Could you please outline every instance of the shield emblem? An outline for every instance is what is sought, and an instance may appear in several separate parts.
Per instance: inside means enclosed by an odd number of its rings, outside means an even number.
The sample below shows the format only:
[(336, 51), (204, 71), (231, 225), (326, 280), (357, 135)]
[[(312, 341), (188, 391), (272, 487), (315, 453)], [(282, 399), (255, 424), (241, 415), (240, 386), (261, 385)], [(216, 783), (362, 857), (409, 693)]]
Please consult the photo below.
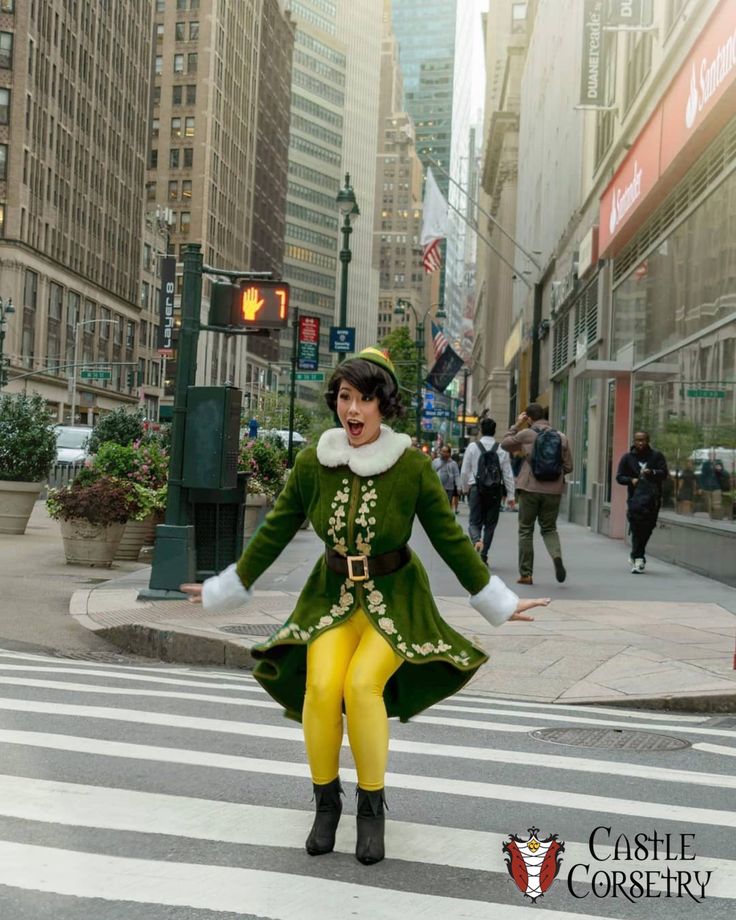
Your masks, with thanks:
[(556, 834), (543, 839), (539, 839), (539, 828), (528, 828), (529, 836), (527, 840), (512, 834), (502, 847), (508, 872), (523, 895), (534, 902), (549, 889), (560, 870), (564, 848), (564, 841), (559, 841)]

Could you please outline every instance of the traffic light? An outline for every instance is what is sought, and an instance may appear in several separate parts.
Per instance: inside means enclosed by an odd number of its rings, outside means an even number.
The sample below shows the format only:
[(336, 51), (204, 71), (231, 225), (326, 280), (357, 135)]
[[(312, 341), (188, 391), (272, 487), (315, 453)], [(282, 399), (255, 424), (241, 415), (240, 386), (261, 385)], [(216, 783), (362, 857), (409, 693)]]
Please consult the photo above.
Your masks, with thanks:
[(132, 369), (126, 373), (127, 386), (129, 389), (133, 389), (135, 378), (135, 373)]
[(276, 329), (287, 328), (288, 322), (290, 285), (280, 281), (244, 280), (237, 284), (216, 282), (212, 283), (209, 325), (227, 328), (260, 329)]

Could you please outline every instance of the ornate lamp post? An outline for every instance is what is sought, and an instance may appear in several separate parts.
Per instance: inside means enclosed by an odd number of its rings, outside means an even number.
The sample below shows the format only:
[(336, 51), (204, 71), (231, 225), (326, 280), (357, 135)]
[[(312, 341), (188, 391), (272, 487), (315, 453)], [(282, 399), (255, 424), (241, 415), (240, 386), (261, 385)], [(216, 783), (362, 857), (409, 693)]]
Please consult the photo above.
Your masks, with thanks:
[(341, 229), (342, 235), (342, 248), (340, 252), (341, 270), (341, 281), (338, 325), (343, 329), (347, 324), (347, 301), (348, 279), (348, 266), (352, 258), (350, 247), (350, 236), (352, 232), (351, 217), (353, 222), (360, 214), (354, 191), (350, 183), (350, 175), (346, 172), (344, 185), (337, 194), (336, 200), (338, 211), (343, 220)]
[(5, 303), (0, 297), (0, 391), (6, 385), (8, 381), (6, 368), (10, 361), (4, 357), (4, 346), (6, 322), (6, 317), (15, 313), (15, 309), (10, 298)]
[[(409, 300), (399, 298), (396, 303), (394, 314), (398, 316), (404, 316), (407, 306), (412, 312), (415, 319), (416, 334), (415, 338), (416, 358), (416, 397), (417, 401), (416, 420), (416, 436), (418, 442), (421, 438), (421, 418), (423, 405), (422, 394), (422, 385), (425, 339), (425, 321), (435, 304), (431, 305), (420, 317), (416, 310)], [(440, 308), (434, 316), (439, 319), (446, 319), (446, 314), (441, 304)]]

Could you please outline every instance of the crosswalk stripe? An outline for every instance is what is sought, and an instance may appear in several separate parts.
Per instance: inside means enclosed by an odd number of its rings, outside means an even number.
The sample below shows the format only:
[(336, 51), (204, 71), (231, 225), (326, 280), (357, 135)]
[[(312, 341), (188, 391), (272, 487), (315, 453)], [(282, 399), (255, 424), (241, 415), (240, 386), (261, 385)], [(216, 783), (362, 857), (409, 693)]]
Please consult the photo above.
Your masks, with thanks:
[(591, 713), (606, 716), (616, 716), (623, 719), (634, 718), (645, 719), (649, 721), (656, 721), (680, 723), (705, 723), (709, 717), (705, 716), (653, 712), (642, 710), (628, 710), (611, 707), (604, 707), (568, 704), (557, 704), (488, 697), (479, 691), (477, 695), (466, 693), (457, 694), (449, 699), (463, 703), (487, 704), (493, 706), (507, 706), (522, 709), (536, 709), (543, 708), (552, 712)]
[[(99, 707), (85, 706), (67, 708), (64, 704), (33, 703), (20, 706), (22, 710), (59, 715), (73, 715), (84, 718), (97, 718), (244, 735), (303, 743), (303, 733), (301, 729), (259, 723), (233, 722), (222, 720), (196, 719), (192, 717)], [(545, 770), (552, 768), (595, 774), (606, 774), (661, 781), (726, 788), (736, 788), (736, 776), (665, 768), (628, 763), (579, 758), (575, 755), (564, 756), (545, 753), (540, 765)], [(405, 753), (520, 765), (534, 767), (534, 757), (528, 753), (396, 739), (390, 739), (390, 750)], [(209, 702), (223, 702), (228, 705), (245, 705), (243, 701), (204, 695), (132, 689), (101, 688), (84, 684), (63, 685), (65, 690), (86, 693), (182, 699)], [(55, 685), (53, 681), (22, 681), (23, 685), (44, 688)], [(349, 741), (345, 738), (342, 746), (349, 747)]]
[[(736, 827), (736, 813), (719, 810), (621, 799), (561, 791), (547, 787), (542, 789), (408, 774), (387, 773), (385, 786), (405, 789), (494, 800), (521, 802), (547, 807), (553, 802), (555, 807), (650, 818), (666, 821)], [(193, 751), (182, 749), (142, 745), (39, 732), (0, 730), (0, 742), (101, 756), (178, 763), (255, 773), (307, 777), (309, 772), (306, 764)], [(341, 776), (349, 782), (358, 782), (355, 769), (341, 769)]]
[[(154, 828), (156, 834), (255, 846), (278, 847), (301, 850), (313, 818), (313, 812), (211, 800), (191, 797), (0, 775), (0, 814), (17, 819), (82, 827), (150, 834)], [(507, 873), (501, 846), (508, 835), (490, 832), (391, 820), (387, 822), (387, 851), (395, 858), (410, 857), (410, 861), (479, 871)], [(713, 878), (708, 888), (708, 897), (736, 898), (736, 861), (697, 856), (687, 867), (693, 871), (713, 871)], [(565, 857), (559, 878), (567, 878), (568, 867), (591, 859), (587, 844), (565, 840)], [(352, 815), (345, 814), (338, 828), (336, 851), (352, 853), (355, 845), (355, 824)], [(646, 860), (635, 863), (635, 868), (645, 871), (661, 869), (661, 862)], [(613, 854), (613, 847), (597, 845), (596, 852), (605, 857)], [(634, 861), (619, 860), (619, 868), (632, 867)]]
[(698, 750), (710, 753), (734, 757), (736, 757), (736, 747), (710, 744), (711, 743), (696, 743), (691, 747)]
[[(13, 887), (80, 897), (154, 904), (251, 914), (277, 920), (304, 920), (306, 907), (318, 905), (321, 920), (394, 920), (399, 916), (406, 920), (448, 920), (497, 920), (501, 913), (505, 920), (539, 920), (538, 908), (439, 896), (285, 873), (239, 868), (136, 859), (63, 850), (33, 845), (0, 842), (0, 883)], [(568, 911), (544, 910), (547, 920), (596, 920), (591, 915)]]
[[(158, 684), (168, 684), (203, 689), (234, 690), (244, 692), (266, 692), (254, 681), (245, 685), (240, 683), (228, 684), (176, 679), (165, 677), (122, 673), (112, 670), (97, 670), (91, 672), (74, 667), (47, 667), (11, 665), (0, 664), (0, 671), (25, 672), (87, 676), (111, 677), (115, 679)], [(12, 682), (13, 678), (5, 678), (2, 682)], [(59, 688), (63, 688), (63, 681), (58, 681)]]

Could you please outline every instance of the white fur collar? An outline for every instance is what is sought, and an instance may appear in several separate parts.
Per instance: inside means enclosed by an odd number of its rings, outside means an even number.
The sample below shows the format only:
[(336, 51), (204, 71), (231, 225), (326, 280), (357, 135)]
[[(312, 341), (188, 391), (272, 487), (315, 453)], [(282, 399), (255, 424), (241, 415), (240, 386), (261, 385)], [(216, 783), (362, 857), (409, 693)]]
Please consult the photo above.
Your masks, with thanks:
[(341, 427), (327, 430), (321, 436), (317, 445), (317, 459), (323, 465), (329, 467), (348, 466), (355, 475), (364, 476), (377, 475), (391, 468), (411, 444), (410, 435), (397, 433), (382, 424), (380, 436), (374, 441), (358, 448), (350, 446), (346, 431)]

